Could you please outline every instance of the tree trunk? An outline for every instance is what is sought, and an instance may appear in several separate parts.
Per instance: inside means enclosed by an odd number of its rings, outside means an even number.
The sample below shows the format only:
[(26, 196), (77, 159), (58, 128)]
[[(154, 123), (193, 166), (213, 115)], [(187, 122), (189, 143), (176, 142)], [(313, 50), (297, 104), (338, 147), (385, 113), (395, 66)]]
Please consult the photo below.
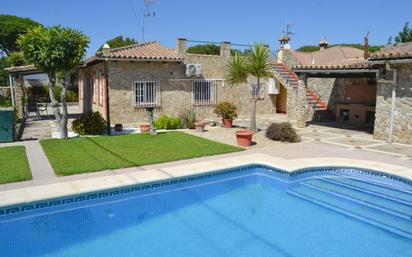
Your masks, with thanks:
[(49, 94), (51, 102), (51, 106), (53, 110), (53, 112), (55, 116), (56, 121), (55, 122), (60, 132), (61, 130), (61, 120), (62, 116), (61, 115), (58, 101), (56, 99), (55, 95), (56, 79), (56, 73), (54, 72), (52, 72), (48, 74), (49, 80)]
[(60, 134), (61, 132), (61, 138), (68, 138), (68, 131), (67, 127), (68, 119), (68, 113), (67, 109), (66, 94), (68, 85), (70, 81), (70, 73), (69, 71), (65, 71), (64, 74), (64, 79), (63, 86), (61, 94), (61, 99), (60, 99), (62, 111), (61, 125), (61, 129)]
[(250, 129), (256, 132), (257, 132), (256, 123), (256, 103), (257, 103), (256, 99), (252, 99), (252, 109), (250, 121)]

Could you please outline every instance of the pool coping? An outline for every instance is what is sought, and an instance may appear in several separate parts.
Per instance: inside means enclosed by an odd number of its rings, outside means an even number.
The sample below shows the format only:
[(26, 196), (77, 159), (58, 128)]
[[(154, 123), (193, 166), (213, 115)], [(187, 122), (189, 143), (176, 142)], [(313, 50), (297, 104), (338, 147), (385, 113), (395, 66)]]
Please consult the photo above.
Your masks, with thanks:
[(224, 169), (234, 168), (247, 165), (264, 165), (290, 173), (304, 169), (330, 167), (341, 167), (356, 168), (376, 171), (403, 178), (408, 180), (412, 180), (412, 168), (377, 162), (362, 160), (343, 158), (317, 158), (285, 159), (259, 153), (242, 156), (228, 157), (219, 158), (209, 161), (202, 161), (194, 163), (174, 166), (165, 168), (144, 170), (123, 174), (110, 175), (101, 177), (90, 178), (71, 181), (59, 182), (53, 184), (33, 186), (25, 188), (16, 189), (0, 192), (0, 208), (8, 206), (24, 204), (75, 195), (86, 194), (92, 192), (101, 191), (142, 184), (146, 184), (150, 183), (203, 174), (217, 172)]

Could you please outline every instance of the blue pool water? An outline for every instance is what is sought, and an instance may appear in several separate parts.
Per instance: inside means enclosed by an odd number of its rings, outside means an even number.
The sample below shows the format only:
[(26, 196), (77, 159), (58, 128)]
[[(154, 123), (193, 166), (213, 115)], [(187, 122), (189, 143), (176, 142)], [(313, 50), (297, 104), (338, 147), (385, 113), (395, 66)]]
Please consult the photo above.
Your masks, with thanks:
[(34, 256), (74, 257), (91, 256), (107, 257), (150, 256), (412, 256), (412, 186), (392, 179), (350, 172), (328, 171), (311, 172), (291, 177), (259, 166), (254, 166), (222, 175), (169, 185), (147, 187), (148, 189), (65, 204), (0, 215), (0, 257), (17, 256), (29, 257)]

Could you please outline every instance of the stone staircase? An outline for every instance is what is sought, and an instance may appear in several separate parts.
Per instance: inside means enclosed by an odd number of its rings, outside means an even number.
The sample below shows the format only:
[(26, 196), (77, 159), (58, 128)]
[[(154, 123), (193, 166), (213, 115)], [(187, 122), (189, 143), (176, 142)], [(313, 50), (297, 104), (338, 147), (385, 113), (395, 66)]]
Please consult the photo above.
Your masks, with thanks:
[[(330, 121), (336, 120), (334, 114), (329, 111), (327, 107), (327, 103), (322, 100), (320, 95), (314, 90), (308, 86), (306, 88), (306, 98), (308, 106), (312, 108), (313, 110), (315, 120)], [(285, 85), (292, 88), (295, 88), (299, 86), (299, 80), (298, 76), (287, 67), (284, 64), (278, 63), (274, 65), (274, 74), (275, 78), (281, 82), (281, 84)]]

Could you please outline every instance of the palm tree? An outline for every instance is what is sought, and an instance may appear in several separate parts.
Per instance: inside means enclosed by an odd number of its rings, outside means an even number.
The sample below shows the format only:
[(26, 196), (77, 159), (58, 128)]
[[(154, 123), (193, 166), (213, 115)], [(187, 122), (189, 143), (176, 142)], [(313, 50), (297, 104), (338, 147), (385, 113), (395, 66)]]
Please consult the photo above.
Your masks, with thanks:
[(228, 60), (227, 65), (228, 72), (227, 73), (226, 79), (230, 84), (235, 85), (239, 84), (246, 83), (249, 76), (256, 78), (257, 82), (256, 88), (252, 89), (257, 93), (255, 97), (252, 96), (252, 108), (250, 122), (250, 129), (257, 132), (256, 123), (256, 109), (257, 101), (259, 101), (259, 97), (257, 97), (260, 91), (261, 84), (261, 80), (269, 79), (272, 75), (272, 66), (270, 62), (269, 49), (261, 43), (255, 43), (254, 46), (249, 49), (244, 56), (243, 56), (236, 52), (232, 57)]

